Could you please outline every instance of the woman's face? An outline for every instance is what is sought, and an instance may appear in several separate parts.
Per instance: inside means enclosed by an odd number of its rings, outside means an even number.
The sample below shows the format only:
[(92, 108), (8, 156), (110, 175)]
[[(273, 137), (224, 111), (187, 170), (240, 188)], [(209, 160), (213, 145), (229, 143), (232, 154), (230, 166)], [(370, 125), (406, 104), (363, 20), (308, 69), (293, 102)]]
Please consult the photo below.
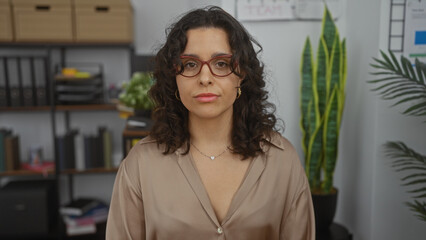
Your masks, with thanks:
[[(233, 73), (223, 77), (213, 75), (209, 68), (208, 64), (203, 64), (198, 75), (191, 77), (187, 77), (180, 75), (176, 75), (176, 80), (180, 99), (189, 112), (189, 118), (195, 118), (210, 119), (227, 116), (232, 118), (233, 108), (233, 104), (236, 99), (237, 93), (237, 87), (240, 86), (241, 78)], [(219, 28), (200, 28), (192, 29), (187, 31), (187, 44), (185, 49), (181, 56), (184, 64), (184, 74), (197, 67), (197, 61), (193, 61), (192, 57), (198, 58), (202, 61), (209, 61), (210, 59), (219, 57), (219, 60), (212, 60), (209, 65), (216, 74), (223, 75), (220, 69), (226, 68), (229, 58), (223, 58), (223, 61), (220, 56), (228, 55), (232, 54), (227, 35), (225, 31)]]

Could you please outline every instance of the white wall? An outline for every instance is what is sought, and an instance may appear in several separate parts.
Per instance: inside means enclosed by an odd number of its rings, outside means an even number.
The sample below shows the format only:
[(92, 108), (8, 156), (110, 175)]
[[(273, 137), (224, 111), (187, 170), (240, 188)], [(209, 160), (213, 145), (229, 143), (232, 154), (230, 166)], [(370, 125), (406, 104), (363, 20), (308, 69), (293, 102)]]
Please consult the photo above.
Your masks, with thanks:
[(377, 121), (376, 110), (376, 99), (368, 89), (372, 88), (365, 83), (370, 78), (368, 65), (377, 54), (378, 50), (380, 1), (364, 1), (347, 1), (347, 7), (343, 17), (346, 21), (345, 27), (347, 40), (348, 69), (347, 84), (347, 97), (341, 131), (339, 161), (336, 171), (336, 185), (341, 190), (339, 200), (336, 221), (343, 222), (354, 235), (354, 239), (371, 239), (372, 233), (376, 231), (372, 217), (374, 185), (372, 183), (374, 172), (373, 165), (377, 147), (375, 125)]
[(165, 29), (181, 15), (193, 8), (203, 7), (209, 5), (220, 5), (221, 0), (185, 0), (177, 1), (159, 0), (155, 1), (151, 0), (133, 0), (132, 3), (134, 9), (135, 29), (135, 45), (137, 53), (142, 54), (154, 54), (165, 41)]

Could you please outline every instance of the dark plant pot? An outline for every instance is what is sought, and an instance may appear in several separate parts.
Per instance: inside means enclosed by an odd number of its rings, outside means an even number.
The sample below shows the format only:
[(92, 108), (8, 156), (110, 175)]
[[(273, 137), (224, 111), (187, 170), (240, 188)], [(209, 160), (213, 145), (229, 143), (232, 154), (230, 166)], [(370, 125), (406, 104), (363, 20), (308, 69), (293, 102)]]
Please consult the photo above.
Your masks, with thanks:
[(151, 115), (152, 111), (150, 110), (139, 109), (135, 109), (134, 112), (134, 116), (139, 117), (144, 117), (150, 119), (151, 117)]
[(313, 206), (314, 206), (315, 220), (316, 228), (317, 232), (322, 232), (327, 230), (333, 222), (334, 217), (335, 215), (337, 204), (337, 196), (338, 192), (335, 188), (335, 192), (328, 194), (324, 195), (316, 194), (312, 194)]

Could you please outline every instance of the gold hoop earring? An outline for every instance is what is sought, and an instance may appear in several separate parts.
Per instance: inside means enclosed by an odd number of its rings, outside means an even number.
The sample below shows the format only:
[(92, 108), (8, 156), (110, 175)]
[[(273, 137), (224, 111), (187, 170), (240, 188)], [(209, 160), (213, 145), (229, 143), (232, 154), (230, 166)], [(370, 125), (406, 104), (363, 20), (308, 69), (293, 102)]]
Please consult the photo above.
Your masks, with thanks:
[(179, 101), (181, 101), (181, 99), (180, 99), (178, 94), (178, 90), (176, 90), (175, 93), (175, 98)]
[(236, 99), (240, 98), (241, 94), (242, 94), (241, 87), (236, 87), (238, 88), (237, 92), (237, 96)]

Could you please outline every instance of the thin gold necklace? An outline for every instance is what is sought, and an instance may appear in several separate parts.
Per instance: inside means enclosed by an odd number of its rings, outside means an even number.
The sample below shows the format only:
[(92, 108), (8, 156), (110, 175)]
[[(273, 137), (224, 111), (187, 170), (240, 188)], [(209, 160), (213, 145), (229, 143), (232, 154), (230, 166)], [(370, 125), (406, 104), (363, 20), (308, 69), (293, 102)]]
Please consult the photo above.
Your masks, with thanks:
[(210, 156), (204, 153), (200, 150), (191, 142), (191, 145), (194, 146), (194, 147), (199, 153), (208, 158), (212, 160), (214, 160), (219, 157), (227, 151), (228, 151), (229, 147), (230, 146), (226, 146), (225, 150), (218, 155), (216, 156)]

